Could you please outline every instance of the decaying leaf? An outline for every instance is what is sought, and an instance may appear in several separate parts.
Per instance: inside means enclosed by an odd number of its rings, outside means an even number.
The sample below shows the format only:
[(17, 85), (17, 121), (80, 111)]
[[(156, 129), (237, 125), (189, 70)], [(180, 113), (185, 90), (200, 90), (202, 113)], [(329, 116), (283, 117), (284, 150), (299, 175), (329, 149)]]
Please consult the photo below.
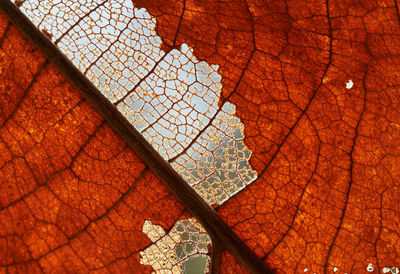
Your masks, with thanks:
[[(192, 0), (172, 1), (99, 1), (75, 2), (26, 0), (19, 6), (38, 27), (52, 33), (54, 42), (182, 176), (264, 263), (273, 267), (280, 273), (352, 273), (396, 271), (400, 264), (400, 176), (400, 115), (399, 111), (400, 43), (400, 19), (397, 1), (196, 1)], [(39, 267), (45, 271), (67, 266), (71, 269), (94, 270), (106, 267), (150, 270), (149, 263), (157, 271), (157, 261), (149, 255), (155, 247), (177, 259), (176, 246), (185, 241), (167, 233), (191, 216), (183, 210), (187, 204), (178, 202), (138, 157), (50, 64), (3, 19), (1, 34), (2, 85), (0, 119), (1, 178), (5, 182), (1, 192), (4, 217), (2, 223), (3, 267)], [(212, 236), (215, 255), (211, 254), (209, 268), (223, 273), (246, 272), (235, 260), (244, 261), (237, 253), (221, 252), (221, 243), (209, 225), (204, 228)], [(137, 199), (152, 197), (145, 206), (125, 201), (142, 182), (144, 188), (137, 192)], [(183, 263), (170, 261), (170, 271), (181, 271)], [(166, 234), (153, 240), (150, 228)], [(97, 233), (107, 227), (107, 238)], [(117, 248), (117, 241), (124, 241), (125, 247)], [(157, 190), (150, 189), (148, 184), (157, 184)], [(127, 236), (135, 238), (130, 246)], [(206, 223), (197, 212), (199, 222)], [(70, 261), (60, 262), (68, 255)], [(163, 241), (170, 243), (158, 248)], [(223, 247), (230, 246), (225, 239)]]

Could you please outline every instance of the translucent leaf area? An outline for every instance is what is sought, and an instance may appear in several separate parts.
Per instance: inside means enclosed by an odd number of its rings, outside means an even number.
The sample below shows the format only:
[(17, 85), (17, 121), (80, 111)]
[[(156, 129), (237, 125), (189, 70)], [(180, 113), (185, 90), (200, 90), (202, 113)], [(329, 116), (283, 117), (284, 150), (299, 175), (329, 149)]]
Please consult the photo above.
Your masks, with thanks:
[[(160, 153), (215, 210), (227, 225), (255, 255), (280, 273), (397, 273), (400, 266), (400, 96), (400, 2), (391, 0), (346, 0), (334, 1), (280, 0), (268, 1), (132, 0), (136, 5), (147, 9), (136, 9), (129, 1), (77, 2), (19, 0), (22, 9), (81, 69), (152, 144)], [(235, 260), (237, 255), (222, 252), (219, 272), (238, 273), (243, 272)], [(167, 227), (150, 217), (141, 220), (140, 229), (146, 221), (159, 225), (169, 234)]]
[(145, 222), (142, 230), (150, 239), (154, 244), (150, 246), (141, 253), (142, 258), (140, 263), (147, 265), (151, 265), (155, 271), (162, 273), (201, 273), (208, 272), (210, 261), (210, 257), (205, 255), (208, 253), (208, 245), (211, 245), (211, 240), (207, 233), (195, 219), (190, 218), (178, 221), (167, 235), (162, 227), (157, 225), (153, 225), (150, 220)]
[(184, 214), (187, 219), (193, 217), (185, 212), (185, 207), (158, 178), (124, 140), (52, 63), (0, 12), (0, 273), (86, 273), (90, 272), (113, 273), (151, 273), (151, 266), (140, 264), (140, 253), (153, 243), (142, 231), (142, 225), (149, 219), (169, 231)]
[(185, 44), (166, 53), (161, 48), (161, 39), (155, 33), (156, 20), (144, 10), (133, 7), (131, 1), (120, 1), (86, 1), (77, 3), (73, 1), (25, 1), (21, 8), (39, 28), (51, 34), (54, 42), (81, 70), (146, 138), (166, 160), (170, 161), (172, 165), (209, 204), (220, 205), (256, 179), (256, 173), (251, 168), (249, 161), (251, 153), (244, 143), (243, 126), (235, 114), (235, 106), (228, 102), (219, 107), (221, 87), (221, 77), (218, 72), (218, 67), (196, 59), (191, 49)]
[[(164, 158), (176, 169), (207, 203), (214, 205), (220, 205), (256, 179), (257, 176), (249, 164), (251, 152), (244, 143), (243, 125), (235, 115), (235, 106), (227, 101), (219, 107), (221, 87), (221, 77), (218, 71), (218, 67), (196, 59), (191, 48), (184, 44), (179, 49), (174, 49), (166, 53), (161, 48), (161, 39), (155, 33), (156, 21), (145, 10), (133, 7), (130, 1), (25, 1), (21, 8), (36, 25), (51, 38), (51, 39), (145, 137)], [(141, 252), (141, 263), (151, 265), (156, 272), (175, 273), (193, 268), (208, 271), (210, 262), (207, 246), (212, 244), (204, 229), (193, 219), (178, 221), (167, 236), (162, 227), (152, 225), (150, 219), (143, 224), (143, 230), (155, 244)]]

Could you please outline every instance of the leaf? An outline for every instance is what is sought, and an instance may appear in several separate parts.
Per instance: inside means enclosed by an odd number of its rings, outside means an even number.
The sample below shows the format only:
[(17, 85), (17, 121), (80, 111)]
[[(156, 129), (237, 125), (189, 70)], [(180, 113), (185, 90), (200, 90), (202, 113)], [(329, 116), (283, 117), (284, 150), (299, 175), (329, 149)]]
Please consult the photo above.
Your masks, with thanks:
[[(156, 186), (159, 182), (152, 172), (145, 168), (144, 162), (194, 214), (199, 217), (206, 230), (250, 268), (259, 271), (268, 270), (218, 216), (149, 145), (99, 92), (68, 60), (49, 40), (47, 34), (39, 32), (10, 2), (1, 2), (1, 7), (11, 19), (46, 55), (84, 95), (85, 99), (74, 89), (58, 71), (38, 54), (44, 63), (31, 77), (30, 81), (5, 116), (3, 127), (13, 126), (14, 119), (23, 124), (27, 122), (32, 124), (28, 129), (19, 127), (19, 123), (6, 133), (5, 152), (12, 159), (16, 154), (27, 162), (28, 166), (37, 167), (44, 190), (65, 171), (71, 170), (69, 176), (54, 182), (54, 188), (50, 191), (60, 203), (72, 203), (71, 207), (88, 219), (78, 219), (73, 214), (60, 221), (56, 215), (53, 220), (44, 220), (54, 229), (60, 227), (62, 235), (65, 228), (63, 222), (72, 222), (77, 231), (61, 239), (62, 244), (53, 243), (51, 247), (44, 241), (37, 241), (32, 250), (26, 250), (23, 239), (31, 235), (33, 229), (29, 226), (18, 229), (19, 245), (14, 244), (14, 237), (3, 242), (17, 247), (4, 251), (4, 266), (11, 272), (17, 265), (22, 272), (34, 266), (45, 272), (55, 270), (76, 271), (83, 272), (114, 267), (141, 272), (149, 269), (138, 264), (145, 263), (145, 252), (139, 260), (139, 252), (152, 247), (144, 226), (150, 219), (168, 230), (188, 220), (194, 224), (188, 227), (192, 232), (205, 230), (190, 215), (184, 212), (179, 202), (173, 199), (165, 188)], [(37, 60), (29, 55), (36, 51), (4, 17), (4, 32), (0, 42), (7, 42), (3, 55), (9, 54), (2, 67), (8, 69), (1, 75), (5, 83), (9, 78), (19, 86), (24, 77), (15, 77), (14, 70), (27, 73), (25, 61)], [(193, 239), (198, 238), (197, 232), (190, 235), (197, 251), (192, 250), (183, 235), (179, 238), (174, 237), (178, 248), (182, 244), (188, 253), (182, 264), (183, 268), (190, 269), (199, 264), (196, 253), (209, 254), (209, 246)], [(53, 132), (53, 127), (57, 127), (66, 119), (83, 131), (92, 131), (82, 143), (75, 144), (76, 135), (70, 138)], [(46, 216), (47, 204), (43, 210), (42, 199), (35, 201), (28, 210), (40, 212)], [(89, 105), (87, 99), (125, 140), (120, 139)], [(83, 114), (83, 120), (72, 119), (69, 115), (82, 104), (87, 107), (78, 114)], [(20, 205), (36, 194), (34, 189), (13, 203)], [(11, 89), (4, 85), (2, 94), (6, 98), (0, 102), (6, 106)], [(36, 178), (28, 177), (20, 182), (21, 186), (38, 183)], [(147, 188), (132, 198), (130, 194), (138, 185)], [(13, 209), (19, 219), (27, 217), (23, 209)], [(72, 128), (60, 128), (64, 135), (73, 134)], [(97, 116), (98, 124), (86, 125), (87, 121), (97, 122), (86, 113)], [(10, 171), (6, 170), (2, 175), (4, 181), (8, 183)], [(14, 166), (18, 174), (26, 172), (23, 166)], [(27, 221), (31, 226), (34, 218), (43, 218), (33, 214)], [(15, 205), (7, 203), (3, 209), (5, 213)], [(70, 156), (71, 145), (75, 147), (76, 155)], [(40, 238), (46, 229), (38, 227)], [(109, 218), (117, 208), (116, 219)], [(13, 49), (18, 43), (22, 45), (17, 52)], [(134, 171), (135, 180), (131, 180), (130, 170)], [(135, 159), (140, 165), (129, 165)], [(15, 234), (16, 227), (10, 226), (11, 232)], [(31, 157), (30, 145), (36, 153)], [(13, 142), (13, 137), (17, 140), (22, 137), (22, 142)], [(71, 182), (73, 189), (64, 189)], [(77, 244), (73, 246), (75, 238), (79, 239)], [(58, 258), (68, 257), (67, 261), (60, 259), (54, 260)], [(24, 255), (22, 259), (13, 253)], [(164, 257), (159, 263), (165, 265)], [(205, 243), (210, 242), (201, 236)], [(126, 156), (121, 150), (127, 150)], [(141, 158), (135, 158), (136, 152)], [(35, 140), (29, 142), (33, 135)], [(14, 58), (22, 63), (14, 62)], [(178, 217), (183, 218), (176, 223)], [(86, 239), (80, 239), (82, 234)]]
[[(207, 255), (208, 251), (208, 247), (211, 243), (211, 239), (203, 228), (199, 225), (197, 220), (190, 218), (183, 220), (179, 220), (166, 236), (163, 227), (153, 225), (150, 221), (146, 221), (143, 227), (143, 232), (147, 234), (154, 244), (141, 252), (141, 263), (151, 265), (156, 272), (168, 271), (172, 271), (173, 273), (182, 272), (190, 273), (195, 271), (204, 273), (209, 271), (210, 259)], [(167, 261), (164, 265), (160, 261)]]
[(248, 270), (241, 265), (237, 263), (234, 257), (227, 252), (223, 252), (221, 255), (221, 260), (220, 273), (248, 273)]
[(152, 243), (142, 232), (142, 223), (149, 219), (166, 228), (172, 227), (177, 219), (185, 212), (183, 207), (176, 199), (94, 109), (36, 49), (1, 15), (1, 111), (0, 143), (1, 153), (1, 201), (0, 220), (1, 271), (16, 272), (83, 272), (96, 269), (149, 271), (148, 267), (139, 264), (139, 252)]
[[(210, 64), (218, 64), (221, 77), (222, 93), (218, 108), (228, 101), (236, 106), (237, 114), (244, 126), (244, 142), (252, 152), (251, 167), (259, 173), (257, 180), (217, 209), (221, 216), (258, 256), (283, 272), (321, 271), (361, 272), (369, 269), (370, 263), (378, 271), (399, 265), (397, 241), (399, 232), (397, 199), (398, 95), (398, 48), (399, 14), (396, 3), (353, 2), (349, 3), (311, 2), (304, 7), (297, 1), (264, 3), (187, 1), (177, 3), (169, 1), (140, 1), (150, 14), (157, 18), (157, 34), (162, 37), (161, 49), (171, 53), (183, 43), (193, 49), (193, 56)], [(113, 48), (102, 52), (116, 52)], [(156, 94), (146, 93), (152, 99)]]
[[(399, 52), (399, 11), (396, 1), (332, 1), (312, 2), (290, 1), (237, 1), (135, 1), (157, 18), (157, 30), (166, 48), (185, 43), (193, 47), (195, 55), (201, 60), (220, 65), (224, 98), (237, 105), (237, 114), (245, 127), (245, 142), (253, 153), (251, 164), (258, 172), (258, 180), (219, 208), (218, 212), (242, 239), (264, 260), (286, 273), (308, 271), (320, 273), (336, 269), (342, 273), (365, 272), (370, 262), (376, 271), (399, 265), (399, 251), (397, 241), (399, 234), (398, 209), (394, 201), (398, 199), (398, 145), (398, 94)], [(345, 88), (350, 79), (353, 83), (352, 88)]]
[[(191, 49), (184, 44), (180, 48), (164, 52), (161, 48), (161, 39), (155, 34), (155, 20), (145, 10), (136, 8), (129, 3), (121, 2), (96, 1), (85, 5), (76, 5), (70, 13), (71, 5), (67, 2), (38, 2), (26, 1), (22, 9), (37, 24), (40, 29), (44, 28), (55, 34), (55, 42), (80, 69), (142, 134), (154, 147), (186, 180), (209, 204), (215, 205), (223, 203), (257, 178), (248, 162), (251, 153), (243, 142), (243, 126), (235, 116), (235, 106), (227, 102), (222, 106), (218, 106), (221, 89), (221, 78), (217, 71), (218, 67), (197, 60)], [(109, 12), (119, 16), (114, 20), (109, 18)], [(62, 22), (56, 26), (53, 22)]]

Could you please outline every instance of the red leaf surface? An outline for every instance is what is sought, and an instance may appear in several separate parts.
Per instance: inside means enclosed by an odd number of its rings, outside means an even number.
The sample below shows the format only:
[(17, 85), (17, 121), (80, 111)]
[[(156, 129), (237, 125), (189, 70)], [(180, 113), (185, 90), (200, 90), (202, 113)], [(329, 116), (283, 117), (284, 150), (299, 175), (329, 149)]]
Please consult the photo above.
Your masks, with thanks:
[(227, 273), (227, 274), (231, 273), (244, 274), (249, 273), (247, 269), (245, 268), (235, 260), (235, 258), (229, 253), (225, 251), (223, 253), (222, 251), (221, 258), (220, 273)]
[[(236, 103), (238, 115), (245, 126), (245, 142), (253, 152), (251, 164), (259, 173), (258, 180), (219, 208), (218, 212), (234, 230), (258, 255), (283, 272), (308, 270), (320, 273), (324, 271), (365, 272), (370, 262), (377, 271), (400, 264), (399, 249), (398, 171), (399, 117), (398, 109), (400, 32), (398, 7), (395, 1), (189, 1), (134, 1), (137, 5), (145, 7), (157, 20), (157, 32), (163, 39), (165, 49), (184, 42), (193, 47), (195, 56), (210, 63), (220, 65), (223, 87), (223, 99)], [(353, 84), (347, 87), (350, 79)]]
[(1, 47), (0, 110), (0, 185), (1, 189), (0, 216), (0, 272), (86, 272), (90, 270), (117, 272), (150, 272), (151, 268), (139, 263), (139, 253), (152, 243), (141, 230), (145, 219), (169, 229), (184, 212), (184, 208), (168, 190), (82, 96), (35, 47), (22, 36), (1, 13), (0, 18)]
[[(199, 60), (219, 65), (222, 87), (220, 106), (228, 101), (236, 105), (236, 113), (244, 125), (245, 143), (252, 152), (251, 165), (258, 173), (257, 180), (215, 210), (256, 255), (281, 273), (316, 272), (362, 273), (368, 271), (380, 272), (400, 265), (399, 235), (400, 231), (399, 145), (400, 137), (399, 89), (400, 61), (398, 57), (400, 40), (399, 9), (394, 1), (235, 1), (138, 1), (133, 4), (145, 8), (157, 21), (157, 34), (163, 38), (163, 49), (168, 52), (186, 42)], [(21, 38), (9, 38), (13, 31), (12, 26), (2, 40), (4, 80), (2, 99), (0, 140), (2, 175), (7, 180), (3, 209), (8, 215), (10, 228), (2, 228), (5, 246), (15, 245), (21, 248), (4, 248), (4, 254), (18, 250), (21, 254), (4, 256), (3, 266), (26, 261), (39, 266), (65, 265), (94, 269), (108, 265), (119, 258), (134, 257), (135, 267), (139, 267), (139, 251), (151, 243), (140, 230), (144, 220), (152, 219), (168, 230), (185, 210), (146, 168), (142, 162), (91, 108), (35, 50), (27, 50), (28, 44)], [(121, 213), (119, 222), (126, 223), (134, 242), (125, 248), (113, 247), (120, 237), (127, 241), (124, 232), (110, 231), (107, 239), (94, 229), (118, 224), (111, 216), (123, 203), (130, 210), (140, 212), (141, 219), (131, 220)], [(155, 182), (161, 194), (154, 194), (150, 188), (139, 190), (134, 202), (151, 195), (150, 209), (124, 201), (136, 191), (120, 179), (129, 177), (137, 190)], [(224, 251), (221, 257), (220, 272), (232, 273), (244, 271), (231, 254)], [(104, 248), (108, 253), (100, 256), (78, 253), (91, 243)], [(80, 209), (61, 219), (51, 211), (62, 206)], [(19, 54), (7, 55), (10, 41), (14, 41), (12, 46), (21, 49)], [(166, 211), (162, 210), (162, 196), (171, 200)], [(101, 176), (109, 167), (108, 181)], [(58, 257), (75, 256), (65, 262)], [(39, 203), (47, 206), (37, 213)], [(36, 239), (44, 242), (35, 248)], [(127, 263), (127, 258), (117, 261)]]

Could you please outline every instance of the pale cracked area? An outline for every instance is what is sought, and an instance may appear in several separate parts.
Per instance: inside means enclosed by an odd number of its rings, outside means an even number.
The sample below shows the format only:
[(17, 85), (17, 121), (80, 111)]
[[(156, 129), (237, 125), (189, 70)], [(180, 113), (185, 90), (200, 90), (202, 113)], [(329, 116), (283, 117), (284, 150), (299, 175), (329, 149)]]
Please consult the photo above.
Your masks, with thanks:
[[(249, 164), (251, 152), (244, 143), (244, 127), (239, 118), (235, 117), (235, 105), (227, 102), (219, 106), (222, 85), (218, 67), (199, 60), (193, 55), (193, 50), (185, 44), (168, 52), (161, 51), (161, 39), (155, 32), (156, 20), (146, 10), (135, 8), (130, 1), (117, 0), (109, 1), (66, 1), (56, 0), (34, 1), (26, 0), (20, 8), (41, 30), (49, 34), (52, 40), (115, 106), (196, 191), (209, 205), (221, 205), (230, 198), (255, 180), (257, 176)], [(141, 253), (141, 263), (150, 265), (159, 273), (179, 273), (196, 265), (206, 270), (209, 264), (209, 260), (207, 245), (211, 244), (211, 239), (195, 219), (179, 220), (167, 236), (161, 227), (152, 225), (150, 220), (143, 225), (143, 232), (147, 234), (154, 244)]]
[(157, 225), (153, 225), (151, 221), (146, 221), (143, 226), (142, 230), (154, 244), (150, 246), (140, 253), (141, 257), (141, 263), (147, 265), (151, 265), (156, 273), (193, 273), (194, 268), (198, 272), (208, 272), (210, 261), (208, 254), (208, 249), (211, 244), (211, 239), (201, 225), (194, 218), (189, 218), (177, 222), (167, 235), (162, 227)]
[(52, 35), (52, 39), (57, 45), (144, 136), (165, 159), (169, 161), (197, 192), (211, 205), (220, 205), (257, 178), (249, 163), (251, 152), (243, 142), (243, 125), (235, 115), (235, 106), (228, 102), (220, 106), (218, 104), (222, 87), (218, 67), (196, 59), (191, 48), (184, 43), (179, 50), (175, 49), (167, 53), (161, 50), (161, 39), (155, 32), (156, 20), (143, 9), (134, 8), (130, 1), (70, 1), (24, 1), (21, 8), (38, 27)]
[(256, 179), (256, 175), (249, 165), (249, 161), (251, 153), (247, 148), (243, 141), (243, 125), (238, 118), (234, 116), (235, 112), (235, 106), (229, 103), (225, 103), (221, 111), (219, 111), (213, 122), (189, 149), (186, 153), (171, 164), (201, 196), (210, 204), (222, 204), (231, 197)]

